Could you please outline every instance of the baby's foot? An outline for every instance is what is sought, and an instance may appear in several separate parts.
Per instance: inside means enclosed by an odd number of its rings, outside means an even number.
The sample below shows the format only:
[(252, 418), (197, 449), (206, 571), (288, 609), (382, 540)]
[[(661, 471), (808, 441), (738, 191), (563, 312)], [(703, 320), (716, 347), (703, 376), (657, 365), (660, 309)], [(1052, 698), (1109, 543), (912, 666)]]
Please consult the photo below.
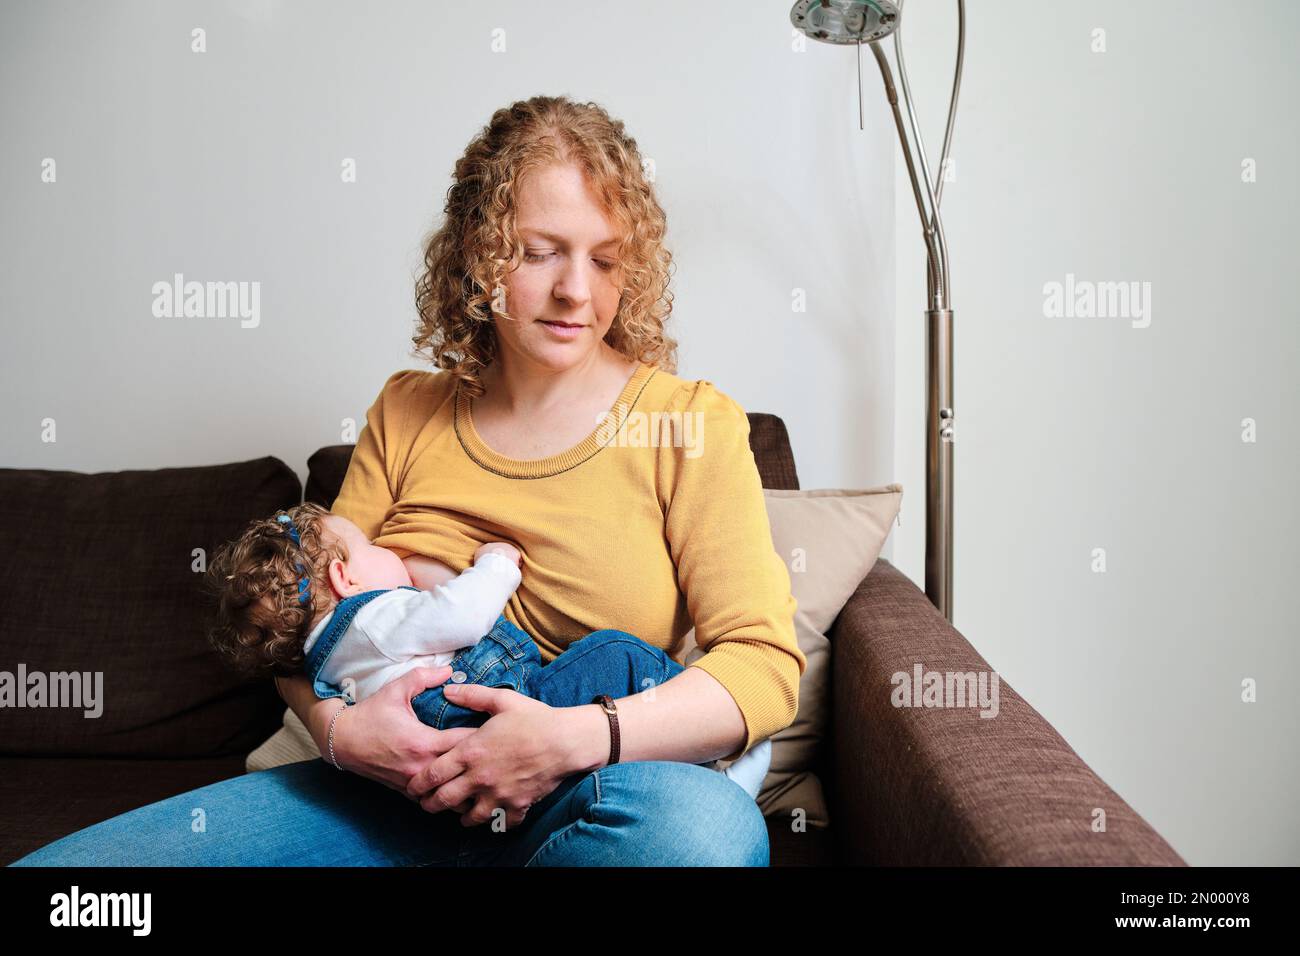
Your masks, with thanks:
[(771, 746), (770, 739), (765, 739), (757, 743), (722, 772), (738, 784), (756, 799), (771, 763)]

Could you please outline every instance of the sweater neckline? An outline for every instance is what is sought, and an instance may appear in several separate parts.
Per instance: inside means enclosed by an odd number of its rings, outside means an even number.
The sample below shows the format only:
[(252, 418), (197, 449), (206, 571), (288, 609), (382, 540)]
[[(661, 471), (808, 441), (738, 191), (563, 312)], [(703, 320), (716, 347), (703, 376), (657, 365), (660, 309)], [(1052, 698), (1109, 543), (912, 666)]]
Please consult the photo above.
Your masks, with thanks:
[(567, 450), (546, 458), (523, 460), (513, 459), (496, 452), (483, 441), (473, 423), (470, 398), (457, 383), (455, 394), (454, 427), (462, 447), (472, 460), (487, 470), (510, 478), (535, 478), (548, 477), (577, 466), (592, 457), (618, 433), (657, 367), (638, 361), (638, 365), (611, 409), (606, 412), (613, 424), (603, 423), (579, 443)]

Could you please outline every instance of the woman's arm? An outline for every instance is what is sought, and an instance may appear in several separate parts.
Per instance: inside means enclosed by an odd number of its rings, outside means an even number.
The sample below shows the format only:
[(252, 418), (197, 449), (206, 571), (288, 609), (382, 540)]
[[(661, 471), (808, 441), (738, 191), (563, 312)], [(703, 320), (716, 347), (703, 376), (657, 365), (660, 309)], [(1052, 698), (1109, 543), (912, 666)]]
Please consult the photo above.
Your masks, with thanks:
[(318, 699), (312, 690), (308, 677), (299, 675), (292, 677), (275, 677), (277, 689), (288, 706), (308, 730), (322, 755), (328, 759), (327, 736), (329, 720), (341, 704), (339, 699)]
[[(698, 668), (689, 668), (668, 682), (637, 694), (615, 699), (620, 733), (620, 762), (643, 760), (673, 760), (701, 764), (741, 749), (746, 739), (746, 727), (742, 713), (731, 694), (714, 676)], [(611, 746), (611, 730), (608, 716), (598, 704), (564, 708), (571, 730), (562, 739), (570, 746), (566, 758), (570, 773), (592, 771), (608, 764)]]
[[(658, 448), (658, 480), (669, 548), (703, 655), (678, 676), (656, 687), (617, 700), (621, 760), (676, 760), (698, 763), (717, 758), (734, 759), (758, 741), (791, 724), (797, 711), (799, 680), (808, 662), (798, 646), (794, 626), (795, 603), (786, 566), (774, 548), (760, 478), (749, 442), (749, 418), (740, 406), (706, 380), (684, 384), (669, 410), (688, 424), (678, 432), (682, 441)], [(601, 707), (593, 704), (568, 709), (572, 747), (567, 757), (574, 771), (602, 766), (608, 761), (610, 727)]]

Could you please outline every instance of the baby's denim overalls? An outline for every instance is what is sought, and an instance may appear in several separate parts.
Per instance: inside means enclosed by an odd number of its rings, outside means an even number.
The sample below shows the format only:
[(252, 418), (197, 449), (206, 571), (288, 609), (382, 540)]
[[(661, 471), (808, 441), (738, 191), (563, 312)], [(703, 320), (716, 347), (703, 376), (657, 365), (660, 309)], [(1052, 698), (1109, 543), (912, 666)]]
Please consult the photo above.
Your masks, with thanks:
[[(490, 631), (473, 646), (460, 651), (450, 663), (453, 672), (448, 681), (508, 688), (554, 707), (587, 705), (600, 693), (618, 699), (659, 685), (685, 669), (665, 653), (627, 632), (609, 629), (596, 631), (575, 642), (546, 666), (533, 639), (501, 614)], [(381, 588), (343, 599), (335, 609), (333, 619), (306, 654), (305, 669), (318, 699), (344, 696), (340, 688), (320, 678), (324, 665), (362, 606), (387, 592)], [(412, 707), (421, 722), (438, 729), (482, 726), (492, 714), (466, 709), (447, 701), (441, 685), (426, 690), (412, 699)]]

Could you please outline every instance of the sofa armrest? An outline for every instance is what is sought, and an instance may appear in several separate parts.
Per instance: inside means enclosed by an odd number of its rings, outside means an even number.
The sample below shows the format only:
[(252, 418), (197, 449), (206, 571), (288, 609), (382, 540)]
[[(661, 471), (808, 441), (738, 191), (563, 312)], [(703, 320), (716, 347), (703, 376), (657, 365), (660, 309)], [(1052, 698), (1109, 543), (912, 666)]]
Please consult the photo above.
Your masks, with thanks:
[[(827, 794), (843, 862), (895, 865), (1099, 865), (1104, 866), (1187, 865), (1168, 843), (1086, 765), (1051, 725), (1002, 680), (998, 681), (999, 707), (996, 717), (981, 717), (979, 702), (963, 707), (894, 707), (895, 673), (906, 673), (910, 685), (915, 663), (928, 671), (993, 674), (987, 663), (905, 574), (881, 558), (844, 608), (832, 628), (833, 721)], [(1105, 810), (1105, 832), (1093, 832), (1095, 808)]]

